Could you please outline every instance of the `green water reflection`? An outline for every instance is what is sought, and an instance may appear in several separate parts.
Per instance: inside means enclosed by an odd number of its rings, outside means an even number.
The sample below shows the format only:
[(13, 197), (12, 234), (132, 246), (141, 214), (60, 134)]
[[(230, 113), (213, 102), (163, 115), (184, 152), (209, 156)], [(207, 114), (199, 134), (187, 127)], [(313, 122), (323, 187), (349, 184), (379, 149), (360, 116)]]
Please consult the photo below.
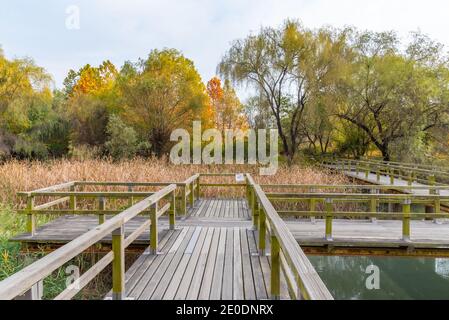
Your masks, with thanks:
[[(308, 256), (311, 262), (333, 295), (335, 299), (355, 299), (359, 300), (374, 299), (449, 299), (449, 258), (405, 258), (401, 257), (333, 256)], [(367, 267), (371, 265), (377, 266), (379, 271), (379, 280), (380, 289), (374, 289), (370, 290), (366, 288), (366, 279), (374, 273), (366, 273)]]

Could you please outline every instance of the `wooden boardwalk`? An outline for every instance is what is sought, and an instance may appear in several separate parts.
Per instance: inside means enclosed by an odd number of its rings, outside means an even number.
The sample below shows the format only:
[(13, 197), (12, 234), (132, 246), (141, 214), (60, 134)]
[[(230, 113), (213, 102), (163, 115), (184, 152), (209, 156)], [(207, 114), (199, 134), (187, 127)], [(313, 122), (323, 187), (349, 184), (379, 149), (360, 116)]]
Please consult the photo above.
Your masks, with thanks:
[[(269, 299), (270, 263), (269, 256), (257, 256), (256, 237), (255, 232), (248, 228), (192, 227), (182, 227), (177, 230), (168, 232), (161, 240), (160, 247), (161, 252), (157, 255), (150, 255), (147, 249), (138, 259), (125, 274), (125, 285), (127, 296), (131, 299), (146, 300), (218, 300), (222, 299), (231, 300), (246, 300)], [(288, 299), (288, 293), (285, 280), (281, 280), (281, 299)]]
[[(374, 172), (369, 172), (367, 177), (365, 172), (361, 171), (357, 173), (354, 166), (351, 171), (347, 170), (342, 170), (338, 167), (334, 165), (326, 165), (327, 168), (334, 169), (349, 177), (375, 185), (390, 185), (390, 177), (383, 174), (379, 175), (379, 181), (377, 180), (377, 176)], [(408, 181), (397, 177), (395, 177), (394, 182), (392, 189), (395, 187), (401, 187), (401, 191), (417, 195), (429, 195), (429, 189), (424, 188), (428, 185), (420, 183), (414, 182), (409, 186)], [(417, 187), (421, 187), (424, 189), (414, 189), (406, 190), (402, 189), (402, 187), (408, 187), (406, 186)], [(440, 195), (445, 196), (449, 196), (449, 190), (440, 190)]]
[[(243, 199), (206, 199), (196, 201), (194, 208), (189, 210), (187, 217), (180, 216), (178, 222), (178, 226), (243, 227), (251, 227), (250, 216), (247, 201)], [(97, 227), (98, 225), (98, 217), (94, 215), (66, 215), (57, 218), (48, 223), (38, 227), (33, 235), (26, 233), (21, 234), (12, 238), (11, 241), (15, 241), (33, 244), (64, 244)], [(125, 236), (129, 236), (133, 232), (148, 218), (139, 216), (130, 220), (125, 226)], [(149, 230), (142, 233), (134, 242), (135, 245), (148, 245), (149, 234)], [(160, 233), (162, 237), (167, 231), (169, 220), (163, 217), (159, 219), (161, 224)], [(110, 243), (112, 239), (109, 234), (102, 241), (102, 243)]]
[[(449, 249), (449, 222), (446, 218), (435, 221), (411, 221), (411, 240), (406, 242), (401, 239), (402, 233), (402, 222), (398, 220), (378, 220), (374, 222), (362, 219), (353, 220), (343, 219), (333, 219), (333, 237), (331, 241), (325, 239), (325, 220), (317, 219), (313, 222), (309, 219), (298, 219), (284, 218), (287, 225), (298, 243), (303, 247), (326, 247), (330, 245), (335, 247), (388, 248), (406, 248)], [(240, 199), (203, 199), (197, 201), (187, 217), (183, 217), (177, 221), (177, 228), (224, 228), (229, 231), (238, 228), (245, 230), (250, 230), (252, 226), (250, 214), (246, 200)], [(27, 233), (16, 236), (11, 240), (32, 244), (64, 244), (95, 228), (98, 224), (98, 217), (92, 216), (69, 215), (61, 217), (38, 228), (33, 236)], [(125, 226), (125, 236), (130, 235), (145, 221), (145, 217), (140, 216), (132, 219)], [(161, 239), (171, 235), (168, 229), (168, 220), (163, 217), (160, 220), (159, 236)], [(134, 241), (133, 245), (148, 247), (149, 236), (149, 230), (146, 230)], [(101, 242), (105, 244), (111, 244), (111, 236), (107, 235)]]

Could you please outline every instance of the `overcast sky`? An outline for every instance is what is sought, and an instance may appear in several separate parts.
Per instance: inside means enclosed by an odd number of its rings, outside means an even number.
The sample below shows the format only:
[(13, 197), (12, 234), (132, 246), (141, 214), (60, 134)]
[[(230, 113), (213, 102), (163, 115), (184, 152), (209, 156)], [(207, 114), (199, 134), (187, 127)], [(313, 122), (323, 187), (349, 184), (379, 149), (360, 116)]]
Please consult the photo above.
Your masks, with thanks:
[[(140, 57), (146, 57), (152, 48), (172, 47), (182, 51), (187, 57), (193, 60), (204, 81), (215, 75), (217, 64), (232, 40), (244, 37), (251, 31), (256, 31), (262, 26), (279, 26), (287, 17), (300, 19), (305, 26), (313, 28), (325, 25), (341, 26), (352, 25), (362, 29), (381, 30), (395, 30), (405, 38), (410, 31), (420, 30), (449, 47), (449, 0), (443, 0), (271, 0), (229, 0), (225, 1), (201, 0), (70, 0), (3, 0), (0, 9), (0, 45), (7, 57), (31, 57), (53, 75), (56, 86), (60, 88), (69, 68), (77, 69), (87, 63), (97, 65), (108, 58), (119, 67), (127, 60), (135, 61)], [(73, 29), (73, 12), (73, 5), (79, 8), (79, 29)]]

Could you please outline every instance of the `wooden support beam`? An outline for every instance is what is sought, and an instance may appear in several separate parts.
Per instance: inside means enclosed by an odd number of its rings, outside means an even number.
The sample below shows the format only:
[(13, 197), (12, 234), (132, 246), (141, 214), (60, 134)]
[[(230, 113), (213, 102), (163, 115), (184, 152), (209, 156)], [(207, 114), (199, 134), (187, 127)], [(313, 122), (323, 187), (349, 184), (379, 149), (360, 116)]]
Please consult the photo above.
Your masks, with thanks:
[(261, 255), (261, 256), (265, 255), (266, 247), (266, 234), (267, 230), (266, 219), (266, 213), (263, 208), (264, 207), (259, 206), (258, 208), (259, 214), (259, 230), (258, 235), (259, 251), (259, 255)]
[(176, 211), (176, 200), (175, 191), (173, 191), (173, 192), (171, 195), (170, 205), (169, 220), (169, 226), (170, 230), (174, 230), (175, 229)]
[(277, 238), (274, 234), (271, 237), (271, 267), (270, 288), (271, 298), (275, 300), (281, 299), (280, 298), (280, 246)]
[[(99, 210), (101, 211), (105, 211), (106, 201), (104, 197), (99, 197), (98, 202), (99, 200)], [(98, 216), (99, 221), (99, 225), (103, 224), (105, 221), (105, 215), (104, 213), (100, 213)]]
[(405, 200), (402, 206), (403, 219), (402, 222), (402, 232), (403, 240), (406, 241), (410, 241), (410, 217), (411, 201), (412, 200), (409, 199)]
[(154, 203), (151, 207), (151, 211), (150, 215), (151, 219), (150, 234), (150, 254), (155, 255), (157, 254), (158, 246), (158, 207), (157, 203)]
[(326, 222), (325, 223), (325, 239), (330, 241), (331, 239), (332, 241), (332, 224), (333, 216), (332, 211), (333, 213), (332, 199), (329, 198), (325, 200)]
[(36, 227), (36, 223), (35, 214), (33, 211), (34, 207), (34, 196), (30, 195), (27, 198), (27, 232), (31, 234), (32, 235), (34, 235)]
[(122, 225), (112, 232), (112, 250), (114, 255), (112, 265), (112, 280), (113, 284), (112, 297), (113, 300), (122, 300), (126, 297), (125, 286), (125, 257), (124, 234), (124, 225)]

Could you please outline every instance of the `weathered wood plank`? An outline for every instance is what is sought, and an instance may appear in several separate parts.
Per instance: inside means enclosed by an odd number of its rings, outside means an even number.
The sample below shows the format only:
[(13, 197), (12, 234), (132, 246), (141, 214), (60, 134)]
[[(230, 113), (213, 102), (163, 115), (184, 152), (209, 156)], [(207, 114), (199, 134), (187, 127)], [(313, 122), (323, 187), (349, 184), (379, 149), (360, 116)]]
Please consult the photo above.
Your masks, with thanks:
[(206, 237), (200, 253), (196, 267), (189, 287), (186, 293), (184, 293), (178, 289), (177, 298), (182, 299), (193, 300), (197, 300), (199, 294), (203, 279), (211, 283), (210, 279), (206, 278), (206, 267), (208, 255), (212, 253), (213, 248), (211, 246), (217, 230), (220, 230), (216, 228), (208, 228)]
[(177, 251), (173, 252), (169, 249), (168, 253), (163, 255), (159, 255), (154, 259), (158, 260), (162, 260), (158, 267), (154, 269), (155, 265), (151, 265), (147, 272), (142, 279), (136, 286), (135, 291), (136, 293), (132, 296), (137, 299), (146, 300), (150, 299), (157, 286), (166, 274), (168, 267), (178, 252), (184, 250), (194, 231), (194, 228), (189, 227), (183, 237)]
[[(218, 249), (219, 242), (221, 234), (221, 228), (214, 228), (214, 234), (211, 245), (209, 249), (206, 265), (205, 271), (202, 279), (200, 291), (198, 296), (198, 300), (205, 300), (209, 299), (211, 288), (213, 282), (213, 278), (215, 265)], [(188, 299), (194, 299), (194, 291), (189, 292)]]
[(233, 262), (233, 240), (234, 236), (233, 229), (226, 229), (226, 244), (224, 260), (223, 280), (222, 291), (222, 300), (233, 300), (233, 271), (234, 267)]
[(194, 272), (195, 267), (198, 260), (198, 257), (202, 247), (207, 230), (206, 228), (197, 228), (192, 238), (175, 270), (170, 279), (166, 290), (162, 298), (164, 300), (173, 300), (176, 296), (179, 289), (182, 291), (180, 295), (184, 295), (187, 290)]
[(251, 253), (249, 248), (247, 232), (252, 232), (244, 228), (241, 228), (240, 231), (241, 246), (242, 254), (243, 276), (244, 282), (244, 295), (245, 299), (250, 300), (255, 300), (256, 297), (253, 274), (253, 269), (251, 261)]
[(225, 255), (226, 239), (226, 235), (227, 233), (225, 228), (220, 228), (220, 237), (219, 241), (218, 246), (216, 261), (214, 268), (211, 290), (209, 296), (211, 300), (217, 300), (221, 299), (221, 294), (223, 282), (223, 275)]
[(239, 228), (234, 228), (233, 231), (233, 300), (243, 300), (244, 298), (243, 272), (241, 245), (240, 230)]

